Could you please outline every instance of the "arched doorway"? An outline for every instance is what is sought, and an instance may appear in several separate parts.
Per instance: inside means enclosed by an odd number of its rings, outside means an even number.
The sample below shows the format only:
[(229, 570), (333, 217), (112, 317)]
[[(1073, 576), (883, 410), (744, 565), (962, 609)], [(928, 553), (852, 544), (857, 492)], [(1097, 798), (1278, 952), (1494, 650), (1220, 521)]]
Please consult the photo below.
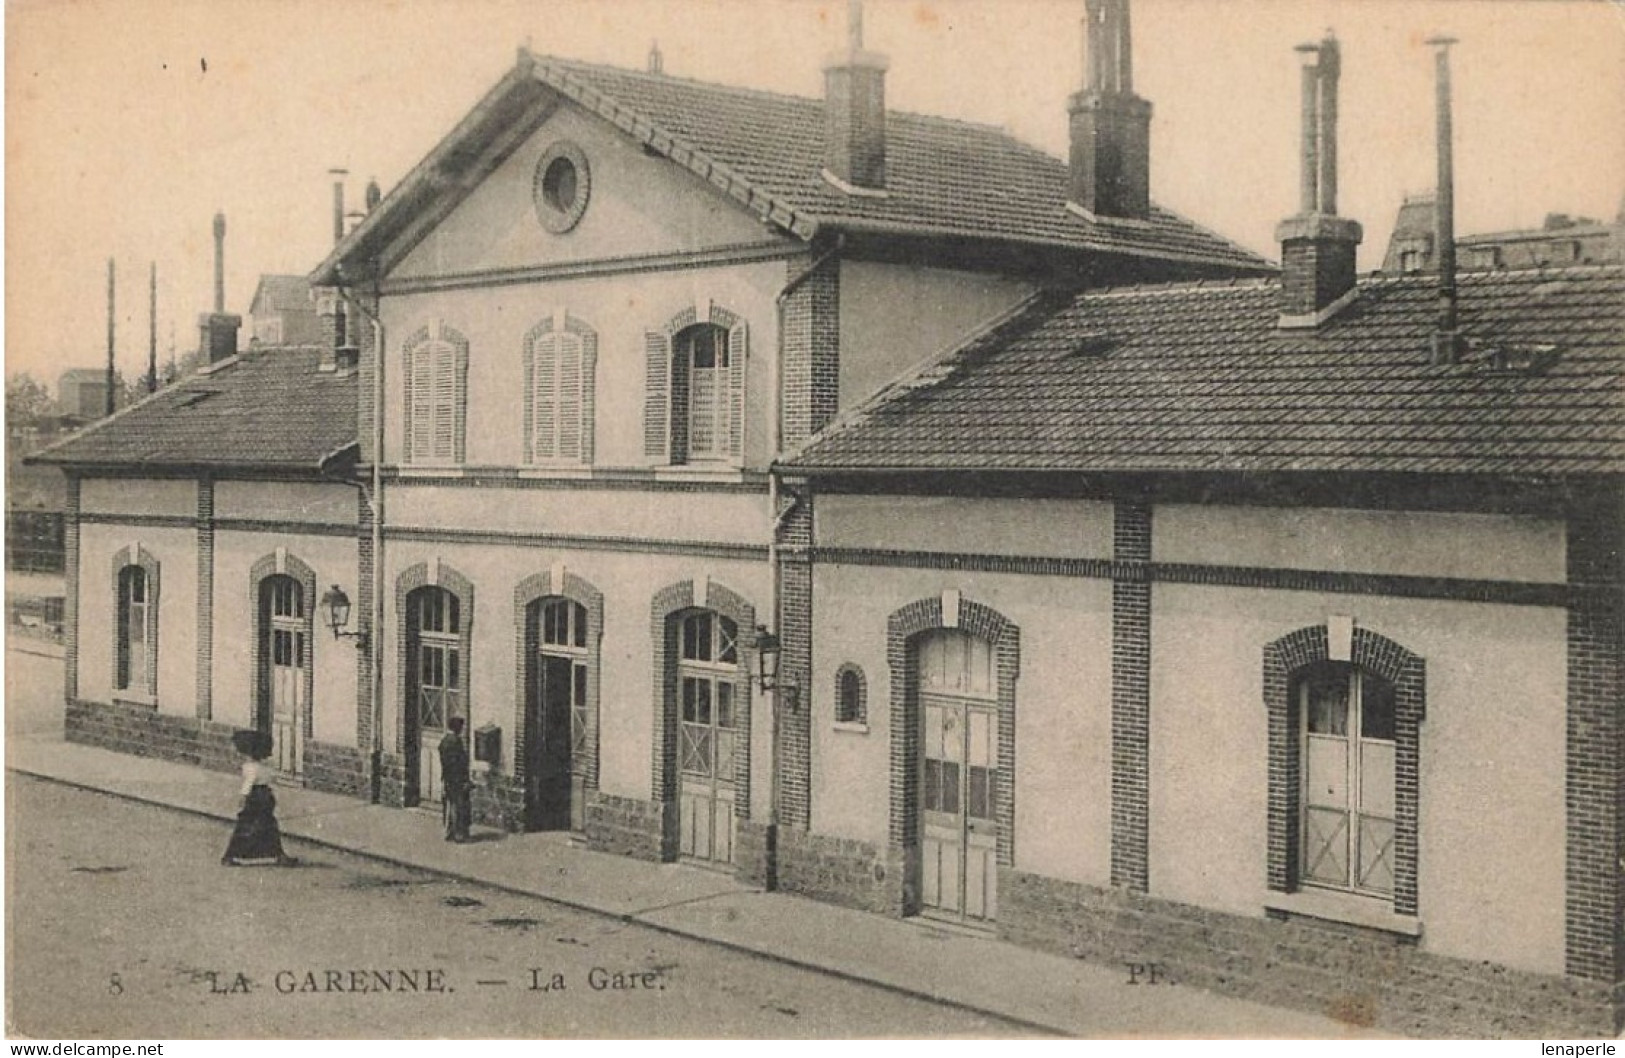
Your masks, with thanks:
[(270, 736), (272, 749), (270, 760), (283, 776), (297, 779), (303, 772), (310, 678), (310, 647), (308, 601), (301, 581), (288, 574), (273, 574), (259, 580), (257, 700), (255, 706), (255, 727)]
[(938, 629), (914, 639), (912, 661), (916, 670), (921, 729), (920, 776), (921, 847), (920, 896), (923, 911), (974, 921), (995, 919), (998, 854), (998, 707), (993, 644), (956, 629)]
[(590, 716), (589, 682), (591, 678), (589, 616), (587, 607), (571, 599), (555, 596), (535, 599), (525, 609), (525, 695), (523, 725), (524, 826), (528, 830), (583, 829)]
[(678, 729), (679, 854), (694, 859), (724, 863), (732, 861), (736, 796), (735, 771), (741, 724), (739, 687), (742, 655), (737, 622), (709, 609), (694, 609), (678, 614), (675, 685)]
[(453, 716), (468, 720), (462, 608), (457, 594), (438, 586), (422, 586), (406, 596), (406, 666), (405, 739), (408, 803), (442, 802), (443, 786), (439, 770), (438, 746)]

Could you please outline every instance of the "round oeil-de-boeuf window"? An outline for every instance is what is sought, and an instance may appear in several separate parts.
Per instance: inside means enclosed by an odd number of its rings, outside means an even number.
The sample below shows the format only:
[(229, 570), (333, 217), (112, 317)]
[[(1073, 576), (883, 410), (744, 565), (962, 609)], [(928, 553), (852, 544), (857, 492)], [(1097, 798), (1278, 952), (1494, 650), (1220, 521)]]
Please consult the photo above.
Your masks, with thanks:
[(590, 175), (586, 156), (578, 146), (568, 141), (558, 141), (551, 145), (538, 161), (533, 178), (533, 201), (538, 218), (547, 230), (556, 234), (568, 232), (578, 224), (585, 211), (590, 193)]

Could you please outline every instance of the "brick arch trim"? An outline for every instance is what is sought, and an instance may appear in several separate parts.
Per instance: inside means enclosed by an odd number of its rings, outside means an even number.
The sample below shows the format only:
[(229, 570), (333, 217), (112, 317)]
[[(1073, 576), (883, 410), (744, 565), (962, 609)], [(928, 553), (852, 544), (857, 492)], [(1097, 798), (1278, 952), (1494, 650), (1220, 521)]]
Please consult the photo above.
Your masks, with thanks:
[(253, 615), (253, 625), (250, 639), (251, 675), (255, 697), (251, 705), (250, 722), (256, 714), (260, 703), (265, 700), (269, 690), (264, 669), (264, 640), (266, 629), (262, 627), (261, 592), (263, 582), (269, 577), (281, 574), (291, 577), (301, 586), (304, 614), (303, 626), (306, 645), (303, 685), (303, 714), (300, 719), (301, 732), (306, 739), (314, 738), (313, 723), (315, 635), (314, 613), (318, 605), (314, 570), (300, 559), (284, 550), (260, 557), (251, 567), (248, 582), (249, 613)]
[[(1292, 677), (1307, 666), (1330, 660), (1326, 625), (1300, 628), (1267, 644), (1263, 650), (1264, 703), (1268, 714), (1268, 889), (1284, 893), (1297, 889), (1300, 858), (1299, 791), (1301, 772), (1298, 705), (1291, 694)], [(1393, 910), (1397, 914), (1414, 916), (1418, 910), (1417, 889), (1420, 724), (1426, 716), (1425, 660), (1396, 642), (1366, 628), (1354, 628), (1349, 663), (1392, 683), (1395, 693), (1395, 848)]]
[(395, 682), (398, 695), (395, 730), (395, 748), (397, 753), (406, 753), (406, 714), (411, 705), (407, 683), (408, 620), (407, 602), (411, 593), (423, 587), (434, 586), (447, 590), (458, 598), (460, 623), (459, 644), (462, 655), (460, 667), (460, 691), (472, 714), (472, 700), (470, 691), (471, 649), (475, 597), (473, 582), (451, 566), (435, 563), (435, 574), (431, 580), (431, 563), (420, 562), (401, 572), (396, 579), (395, 592), (397, 677)]
[(113, 666), (110, 682), (115, 698), (121, 690), (128, 694), (135, 688), (117, 688), (117, 670), (120, 647), (119, 637), (121, 596), (120, 589), (120, 575), (127, 566), (139, 566), (145, 572), (148, 601), (146, 687), (139, 692), (156, 701), (158, 690), (159, 635), (161, 624), (161, 565), (156, 556), (138, 541), (115, 551), (111, 557), (111, 584), (114, 619), (111, 623), (112, 650), (109, 656)]
[(515, 706), (513, 734), (513, 775), (524, 779), (526, 724), (527, 610), (536, 601), (551, 597), (565, 598), (583, 606), (587, 613), (588, 729), (586, 733), (587, 757), (580, 765), (586, 789), (590, 792), (599, 788), (600, 761), (599, 726), (601, 660), (600, 651), (604, 620), (603, 594), (593, 584), (567, 570), (556, 584), (551, 570), (526, 576), (515, 586), (513, 603), (515, 654)]
[(676, 673), (678, 617), (688, 610), (709, 609), (735, 622), (739, 633), (739, 680), (736, 693), (735, 818), (748, 818), (750, 798), (751, 714), (756, 643), (756, 609), (744, 596), (715, 581), (707, 581), (703, 597), (698, 597), (694, 580), (671, 584), (654, 595), (651, 607), (651, 634), (653, 661), (653, 726), (651, 791), (654, 801), (669, 802), (676, 801), (678, 781), (677, 755), (679, 710), (677, 700)]
[[(890, 796), (889, 841), (893, 847), (905, 850), (917, 848), (920, 842), (920, 758), (922, 737), (917, 672), (911, 661), (918, 637), (946, 627), (941, 596), (913, 601), (889, 615), (887, 627), (887, 656), (890, 690)], [(1001, 866), (1014, 866), (1015, 748), (1016, 685), (1020, 667), (1020, 628), (1007, 617), (986, 605), (962, 598), (954, 627), (993, 644), (998, 715), (997, 832), (997, 860)]]

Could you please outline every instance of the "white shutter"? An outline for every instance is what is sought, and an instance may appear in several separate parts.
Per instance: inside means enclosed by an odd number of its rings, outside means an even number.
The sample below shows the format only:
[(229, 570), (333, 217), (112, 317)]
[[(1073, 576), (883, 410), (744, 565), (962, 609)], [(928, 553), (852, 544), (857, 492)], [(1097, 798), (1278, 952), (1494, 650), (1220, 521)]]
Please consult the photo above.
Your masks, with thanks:
[(744, 451), (746, 411), (746, 368), (748, 349), (748, 324), (741, 321), (729, 330), (727, 339), (729, 360), (728, 381), (726, 453), (734, 459), (741, 459)]
[(451, 462), (457, 458), (456, 416), (458, 404), (456, 354), (452, 344), (437, 340), (431, 347), (432, 355), (433, 420), (430, 449), (433, 460)]
[(408, 462), (419, 462), (431, 458), (433, 433), (434, 395), (433, 346), (425, 341), (411, 351), (409, 374), (411, 388), (408, 411), (410, 418), (409, 435), (406, 440)]
[(551, 460), (559, 454), (556, 438), (558, 423), (557, 392), (559, 373), (559, 334), (549, 332), (538, 336), (533, 345), (533, 383), (530, 397), (533, 408), (533, 454), (537, 461)]
[(644, 420), (645, 456), (661, 463), (670, 463), (672, 455), (670, 445), (670, 378), (671, 356), (670, 343), (666, 334), (650, 331), (645, 333), (645, 355), (646, 383)]
[(556, 337), (558, 379), (556, 411), (557, 427), (557, 441), (556, 454), (559, 459), (579, 462), (581, 457), (582, 363), (582, 338), (577, 334), (566, 332)]

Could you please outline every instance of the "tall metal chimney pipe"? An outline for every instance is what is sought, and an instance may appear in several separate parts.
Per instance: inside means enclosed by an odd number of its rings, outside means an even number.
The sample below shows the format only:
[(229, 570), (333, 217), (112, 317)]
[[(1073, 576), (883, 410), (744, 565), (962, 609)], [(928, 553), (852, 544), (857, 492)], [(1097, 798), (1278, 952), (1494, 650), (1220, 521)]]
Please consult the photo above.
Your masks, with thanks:
[(1439, 270), (1438, 332), (1435, 339), (1434, 358), (1437, 363), (1454, 363), (1458, 355), (1456, 262), (1453, 209), (1453, 153), (1452, 100), (1449, 58), (1451, 45), (1458, 43), (1454, 37), (1434, 36), (1425, 42), (1436, 49), (1437, 164), (1436, 213), (1436, 247)]
[(1319, 107), (1319, 47), (1314, 43), (1299, 45), (1295, 48), (1302, 62), (1301, 85), (1302, 130), (1300, 192), (1300, 214), (1309, 215), (1315, 213), (1319, 204), (1319, 176), (1318, 147), (1320, 132)]
[(150, 268), (149, 299), (149, 359), (146, 383), (148, 394), (154, 393), (157, 388), (157, 324), (156, 320), (157, 298), (156, 263), (152, 262)]
[(348, 174), (347, 170), (340, 168), (329, 169), (329, 175), (333, 177), (333, 229), (335, 245), (343, 240), (345, 234), (344, 179)]
[(213, 223), (213, 231), (215, 246), (214, 275), (214, 313), (224, 314), (225, 294), (223, 248), (226, 231), (226, 220), (223, 212), (216, 212)]
[(1319, 96), (1320, 117), (1318, 211), (1328, 215), (1337, 215), (1337, 149), (1338, 127), (1338, 90), (1340, 74), (1340, 48), (1333, 34), (1329, 30), (1320, 45), (1319, 54), (1320, 91)]
[(107, 360), (105, 381), (104, 414), (111, 417), (115, 410), (115, 262), (111, 256), (108, 260), (107, 281), (108, 306), (107, 329)]

